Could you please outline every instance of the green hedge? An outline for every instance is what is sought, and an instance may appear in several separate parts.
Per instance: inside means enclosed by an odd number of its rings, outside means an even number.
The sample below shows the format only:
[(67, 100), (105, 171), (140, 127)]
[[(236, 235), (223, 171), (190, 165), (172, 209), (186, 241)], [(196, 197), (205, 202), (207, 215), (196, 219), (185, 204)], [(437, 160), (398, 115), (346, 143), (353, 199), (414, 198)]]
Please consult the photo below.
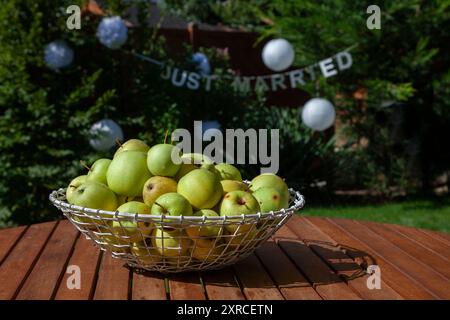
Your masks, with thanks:
[[(284, 154), (289, 154), (300, 145), (306, 148), (320, 148), (319, 140), (310, 140), (310, 134), (301, 135), (306, 129), (300, 128), (295, 110), (272, 109), (265, 106), (263, 97), (252, 97), (233, 92), (228, 84), (217, 81), (210, 93), (177, 88), (159, 78), (159, 68), (139, 60), (123, 51), (115, 51), (102, 46), (94, 36), (100, 17), (83, 16), (81, 31), (65, 29), (65, 8), (73, 1), (60, 1), (59, 6), (44, 0), (6, 0), (0, 7), (0, 219), (0, 225), (23, 224), (52, 219), (58, 216), (58, 212), (49, 204), (48, 195), (51, 190), (67, 185), (71, 178), (85, 171), (78, 161), (83, 160), (89, 163), (99, 157), (112, 157), (112, 152), (102, 153), (95, 152), (88, 144), (88, 130), (93, 123), (106, 117), (112, 118), (120, 124), (127, 138), (140, 138), (151, 144), (163, 141), (165, 131), (181, 127), (190, 128), (195, 120), (207, 120), (218, 119), (225, 128), (258, 128), (283, 127)], [(135, 49), (158, 59), (170, 61), (165, 49), (164, 39), (156, 37), (152, 30), (144, 28), (129, 30), (129, 39), (123, 50)], [(43, 50), (46, 44), (57, 39), (64, 39), (75, 50), (75, 60), (71, 66), (58, 72), (53, 71), (46, 67), (43, 60)], [(212, 48), (207, 53), (217, 73), (227, 72), (227, 61), (219, 57)], [(190, 48), (186, 47), (185, 52), (179, 55), (185, 58), (176, 62), (189, 69)], [(111, 1), (109, 9), (120, 10), (119, 1)], [(247, 175), (252, 175), (256, 172), (255, 167), (243, 168)], [(147, 10), (144, 6), (141, 10), (141, 19), (146, 19)], [(284, 174), (292, 170), (291, 164)]]

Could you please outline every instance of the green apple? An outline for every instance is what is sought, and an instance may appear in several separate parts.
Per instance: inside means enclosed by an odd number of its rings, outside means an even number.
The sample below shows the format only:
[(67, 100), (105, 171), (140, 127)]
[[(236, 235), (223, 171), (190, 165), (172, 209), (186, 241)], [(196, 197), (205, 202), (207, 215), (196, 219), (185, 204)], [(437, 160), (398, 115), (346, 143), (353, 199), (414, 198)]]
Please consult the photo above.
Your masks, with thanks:
[(220, 200), (223, 194), (223, 189), (219, 179), (216, 174), (208, 170), (200, 168), (202, 169), (195, 169), (187, 174), (178, 181), (177, 192), (185, 197), (195, 209), (209, 209), (215, 206)]
[(288, 207), (290, 196), (289, 192), (288, 187), (281, 177), (271, 173), (265, 173), (256, 177), (251, 181), (250, 186), (250, 190), (255, 191), (261, 188), (266, 187), (272, 187), (276, 189), (280, 193), (281, 199), (280, 204), (282, 208)]
[(115, 194), (105, 185), (101, 183), (93, 181), (87, 181), (84, 183), (79, 185), (71, 194), (69, 203), (80, 206), (94, 209), (98, 209), (108, 211), (114, 211), (117, 207), (117, 199)]
[[(140, 221), (136, 221), (132, 218), (122, 218), (120, 217), (112, 222), (112, 232), (122, 239), (129, 242), (138, 242), (143, 240), (143, 237), (148, 236), (152, 231), (154, 227), (152, 223), (148, 222)], [(120, 206), (116, 211), (124, 213), (150, 214), (150, 207), (145, 204), (141, 202), (134, 201), (130, 201)]]
[(191, 244), (191, 241), (187, 235), (180, 229), (176, 229), (172, 231), (156, 228), (152, 234), (152, 246), (155, 251), (159, 254), (165, 257), (172, 257), (185, 256)]
[[(121, 195), (118, 195), (117, 198), (118, 202), (118, 206), (120, 206), (125, 203), (131, 201), (132, 201), (136, 198), (134, 197), (125, 196)], [(135, 200), (138, 201), (140, 200)], [(143, 202), (142, 200), (141, 202)]]
[(155, 200), (160, 196), (167, 193), (176, 192), (177, 190), (177, 182), (171, 178), (158, 176), (154, 176), (147, 180), (144, 185), (142, 194), (143, 202), (150, 206), (152, 206)]
[(213, 164), (213, 161), (208, 157), (204, 155), (196, 153), (189, 153), (187, 154), (183, 154), (181, 158), (183, 162), (179, 170), (175, 176), (174, 178), (178, 181), (184, 176), (188, 173), (192, 171), (201, 167), (202, 165), (207, 164)]
[(240, 172), (237, 168), (230, 164), (224, 163), (220, 163), (222, 164), (217, 164), (215, 167), (218, 172), (219, 172), (221, 176), (221, 180), (233, 180), (242, 181), (242, 177)]
[(283, 208), (282, 198), (280, 192), (276, 188), (270, 187), (263, 187), (258, 189), (252, 193), (254, 197), (258, 200), (259, 204), (260, 204), (261, 212), (266, 213), (272, 211), (277, 211)]
[(104, 235), (97, 235), (98, 239), (102, 242), (104, 247), (110, 251), (116, 253), (128, 253), (130, 250), (130, 243), (124, 239), (120, 238), (114, 234), (106, 234)]
[(149, 266), (154, 265), (161, 261), (161, 257), (159, 253), (154, 249), (151, 248), (151, 246), (146, 246), (145, 242), (141, 242), (137, 243), (133, 243), (131, 247), (131, 254), (136, 257), (137, 262), (142, 264), (146, 266)]
[(240, 231), (236, 234), (227, 238), (225, 242), (230, 244), (229, 245), (227, 251), (233, 250), (235, 250), (237, 247), (242, 248), (253, 245), (259, 240), (262, 235), (260, 231), (255, 227), (253, 229), (244, 231)]
[(222, 197), (217, 204), (210, 210), (212, 210), (217, 213), (220, 213), (220, 209), (221, 203), (223, 199)]
[(243, 191), (247, 191), (249, 190), (248, 185), (243, 182), (234, 180), (223, 180), (219, 182), (222, 184), (223, 189), (223, 193), (224, 195), (229, 192), (239, 190)]
[(66, 198), (67, 202), (72, 203), (73, 200), (72, 197), (73, 194), (79, 186), (85, 182), (86, 182), (87, 175), (82, 175), (73, 179), (69, 184), (69, 185), (66, 190)]
[(201, 247), (197, 245), (198, 246), (194, 247), (191, 251), (192, 255), (192, 257), (200, 261), (212, 262), (216, 260), (222, 254), (224, 247)]
[(221, 181), (222, 179), (222, 178), (219, 171), (216, 169), (214, 164), (207, 163), (203, 163), (200, 168), (203, 169), (205, 169), (215, 174), (216, 175), (218, 180)]
[(111, 162), (111, 160), (109, 159), (103, 158), (95, 161), (91, 167), (88, 173), (87, 178), (88, 181), (96, 181), (105, 184), (107, 184), (106, 177), (107, 171)]
[[(222, 232), (222, 227), (216, 225), (218, 221), (211, 222), (213, 221), (206, 221), (204, 225), (195, 226), (187, 227), (185, 230), (188, 236), (195, 242), (197, 246), (204, 247), (209, 247), (210, 243), (214, 243), (216, 237), (220, 237)], [(209, 209), (201, 209), (192, 215), (201, 217), (204, 216), (210, 217), (214, 216), (216, 217), (220, 216), (214, 211)]]
[(115, 158), (116, 156), (124, 151), (138, 151), (142, 152), (147, 153), (149, 149), (149, 147), (146, 143), (141, 140), (137, 139), (130, 139), (124, 143), (120, 145), (120, 146), (116, 151), (114, 155)]
[(110, 189), (117, 194), (132, 197), (137, 197), (142, 195), (143, 186), (148, 179), (152, 176), (147, 167), (147, 162), (146, 164), (147, 154), (139, 151), (123, 151), (112, 160), (107, 172), (107, 183)]
[[(231, 216), (251, 214), (255, 214), (260, 211), (260, 207), (258, 201), (254, 198), (252, 194), (244, 191), (237, 190), (227, 193), (224, 197), (222, 201), (220, 211), (220, 215), (225, 216)], [(251, 228), (251, 224), (242, 224), (236, 220), (236, 223), (227, 225), (224, 227), (230, 232), (234, 232), (239, 229), (240, 232), (245, 232)]]
[[(69, 196), (68, 202), (78, 206), (109, 211), (114, 211), (117, 207), (117, 197), (107, 186), (101, 183), (93, 181), (86, 181), (86, 182), (78, 186)], [(87, 216), (80, 217), (74, 215), (73, 218), (78, 222), (100, 225), (104, 223), (98, 218), (94, 216), (91, 218)], [(97, 226), (93, 225), (88, 227), (94, 230)]]
[[(151, 208), (151, 214), (154, 215), (179, 216), (188, 216), (192, 215), (193, 211), (192, 207), (186, 198), (179, 194), (174, 192), (164, 194), (157, 198)], [(168, 219), (164, 219), (166, 223), (174, 220)]]
[[(153, 175), (162, 176), (172, 177), (176, 175), (181, 166), (181, 150), (177, 147), (170, 144), (159, 144), (154, 146), (148, 151), (147, 158), (147, 165), (149, 170)], [(174, 162), (178, 156), (179, 163)]]

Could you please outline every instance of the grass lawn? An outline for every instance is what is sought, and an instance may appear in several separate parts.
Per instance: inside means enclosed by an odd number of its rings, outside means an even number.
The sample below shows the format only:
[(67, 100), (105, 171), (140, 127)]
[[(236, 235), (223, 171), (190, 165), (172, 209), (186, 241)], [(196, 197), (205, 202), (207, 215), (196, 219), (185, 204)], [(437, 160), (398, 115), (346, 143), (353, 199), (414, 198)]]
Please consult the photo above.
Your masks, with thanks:
[(430, 229), (450, 233), (450, 198), (444, 199), (427, 199), (407, 200), (399, 202), (386, 203), (371, 205), (362, 205), (315, 207), (310, 207), (306, 206), (302, 214), (313, 216), (336, 217), (373, 221), (387, 223), (398, 224), (420, 228)]

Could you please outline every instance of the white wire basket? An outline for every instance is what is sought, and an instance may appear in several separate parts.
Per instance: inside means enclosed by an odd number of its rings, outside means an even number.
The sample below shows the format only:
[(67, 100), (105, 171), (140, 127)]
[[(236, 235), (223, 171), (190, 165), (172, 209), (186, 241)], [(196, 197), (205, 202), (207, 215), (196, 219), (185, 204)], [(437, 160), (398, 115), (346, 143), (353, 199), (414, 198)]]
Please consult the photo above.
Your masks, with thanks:
[(107, 211), (77, 206), (70, 204), (66, 201), (66, 189), (59, 189), (50, 194), (49, 199), (87, 239), (91, 239), (104, 251), (110, 252), (112, 257), (124, 260), (129, 266), (137, 268), (165, 273), (217, 269), (230, 265), (247, 256), (276, 232), (294, 213), (303, 208), (305, 201), (303, 195), (293, 189), (289, 189), (290, 195), (289, 207), (276, 211), (248, 215), (212, 216), (179, 216), (139, 214)]

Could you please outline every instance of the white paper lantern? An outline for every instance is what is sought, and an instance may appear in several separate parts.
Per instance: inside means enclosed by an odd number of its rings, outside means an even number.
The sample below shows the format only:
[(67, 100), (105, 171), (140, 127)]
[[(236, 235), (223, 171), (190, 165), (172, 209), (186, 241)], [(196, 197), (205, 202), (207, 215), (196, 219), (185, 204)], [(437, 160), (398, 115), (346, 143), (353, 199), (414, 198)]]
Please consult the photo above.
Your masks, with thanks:
[(55, 70), (69, 66), (72, 62), (74, 57), (74, 53), (72, 49), (68, 46), (66, 42), (61, 40), (57, 40), (50, 43), (45, 47), (44, 52), (44, 60), (48, 67)]
[(305, 125), (313, 130), (322, 131), (327, 129), (333, 125), (335, 121), (336, 115), (334, 107), (328, 100), (321, 98), (313, 98), (308, 101), (304, 106), (301, 115), (302, 120)]
[(96, 34), (100, 42), (107, 47), (111, 49), (117, 49), (121, 47), (127, 40), (128, 34), (128, 29), (123, 20), (118, 16), (113, 17), (106, 17), (102, 19), (97, 29), (97, 33)]
[(192, 55), (192, 60), (196, 67), (198, 71), (201, 75), (209, 75), (211, 72), (209, 61), (206, 55), (202, 53), (198, 52)]
[(274, 71), (281, 71), (286, 69), (291, 66), (294, 60), (295, 53), (293, 48), (291, 44), (287, 40), (283, 39), (273, 39), (266, 43), (262, 51), (262, 59), (265, 65), (270, 69)]
[(100, 151), (106, 151), (110, 149), (116, 145), (116, 139), (123, 141), (124, 138), (122, 129), (116, 122), (110, 119), (104, 119), (97, 122), (92, 125), (89, 132), (90, 136), (89, 143), (95, 150)]

